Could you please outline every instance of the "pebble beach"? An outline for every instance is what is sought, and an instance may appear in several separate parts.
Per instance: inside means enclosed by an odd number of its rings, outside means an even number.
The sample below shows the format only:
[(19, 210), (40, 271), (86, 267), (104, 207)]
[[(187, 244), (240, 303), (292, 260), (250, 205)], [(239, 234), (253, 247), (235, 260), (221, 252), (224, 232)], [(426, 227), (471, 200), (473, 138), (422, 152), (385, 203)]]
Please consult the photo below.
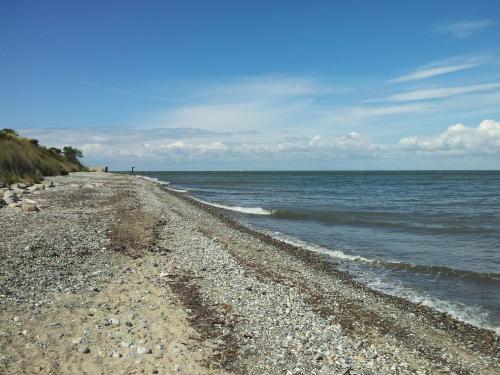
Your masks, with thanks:
[(209, 206), (140, 177), (120, 174), (84, 172), (46, 179), (42, 185), (3, 187), (3, 203), (0, 208), (0, 309), (0, 373), (7, 374), (500, 374), (500, 337), (492, 331), (475, 327), (424, 306), (372, 290), (355, 281), (324, 256), (277, 240), (241, 225), (224, 210)]

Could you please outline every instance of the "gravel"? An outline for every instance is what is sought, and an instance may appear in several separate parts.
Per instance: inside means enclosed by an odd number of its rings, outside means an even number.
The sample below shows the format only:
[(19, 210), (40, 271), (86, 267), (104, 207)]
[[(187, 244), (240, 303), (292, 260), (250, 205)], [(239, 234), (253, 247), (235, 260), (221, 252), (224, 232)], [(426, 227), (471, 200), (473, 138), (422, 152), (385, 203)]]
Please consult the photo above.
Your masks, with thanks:
[[(54, 183), (55, 187), (47, 189), (41, 202), (40, 212), (33, 212), (7, 207), (0, 209), (0, 222), (2, 226), (0, 233), (0, 243), (2, 255), (0, 259), (0, 306), (14, 302), (22, 302), (42, 305), (51, 302), (47, 297), (47, 292), (65, 292), (69, 293), (98, 292), (103, 284), (112, 278), (116, 269), (116, 253), (102, 251), (109, 243), (109, 229), (112, 222), (112, 216), (98, 214), (104, 211), (110, 211), (116, 208), (110, 198), (116, 194), (115, 185), (82, 188), (83, 185), (92, 185), (94, 177), (78, 176), (53, 177), (47, 184)], [(53, 205), (42, 206), (49, 200)], [(64, 206), (63, 211), (55, 207)]]
[[(74, 358), (60, 350), (68, 350), (94, 364), (90, 369), (107, 368), (114, 373), (125, 373), (134, 365), (138, 372), (201, 374), (229, 372), (247, 374), (418, 374), (443, 373), (500, 374), (498, 338), (491, 332), (466, 325), (427, 308), (373, 291), (357, 283), (321, 256), (276, 241), (242, 226), (222, 211), (208, 208), (179, 194), (166, 191), (156, 184), (134, 177), (109, 174), (79, 173), (51, 179), (43, 187), (15, 186), (25, 204), (35, 205), (36, 210), (8, 207), (0, 208), (0, 291), (0, 308), (15, 312), (0, 330), (0, 350), (19, 342), (20, 347), (29, 347), (19, 336), (35, 341), (44, 358), (54, 346), (54, 357)], [(17, 312), (16, 305), (23, 311), (27, 306), (50, 317), (45, 334), (36, 333), (38, 323), (26, 322), (28, 316)], [(183, 328), (188, 338), (166, 341), (160, 337), (168, 330), (173, 337), (184, 333), (169, 331), (169, 319), (181, 326), (182, 316), (187, 316), (197, 335)], [(19, 362), (5, 356), (0, 359), (0, 367)], [(54, 296), (71, 296), (56, 304)], [(53, 305), (61, 316), (49, 315)], [(62, 338), (69, 345), (56, 346)], [(19, 202), (11, 192), (7, 199)], [(210, 355), (199, 355), (209, 347)], [(202, 371), (196, 363), (206, 365)]]

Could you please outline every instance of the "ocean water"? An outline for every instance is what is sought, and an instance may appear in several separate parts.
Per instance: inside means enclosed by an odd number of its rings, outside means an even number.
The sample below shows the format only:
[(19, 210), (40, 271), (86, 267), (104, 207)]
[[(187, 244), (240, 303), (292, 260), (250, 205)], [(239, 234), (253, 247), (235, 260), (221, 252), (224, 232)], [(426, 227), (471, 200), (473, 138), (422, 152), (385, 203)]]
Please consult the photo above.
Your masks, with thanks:
[(138, 172), (144, 175), (169, 183), (168, 187), (227, 210), (243, 223), (285, 241), (328, 255), (337, 266), (368, 286), (386, 293), (403, 297), (449, 313), (466, 322), (500, 332), (500, 171), (356, 171), (346, 172)]

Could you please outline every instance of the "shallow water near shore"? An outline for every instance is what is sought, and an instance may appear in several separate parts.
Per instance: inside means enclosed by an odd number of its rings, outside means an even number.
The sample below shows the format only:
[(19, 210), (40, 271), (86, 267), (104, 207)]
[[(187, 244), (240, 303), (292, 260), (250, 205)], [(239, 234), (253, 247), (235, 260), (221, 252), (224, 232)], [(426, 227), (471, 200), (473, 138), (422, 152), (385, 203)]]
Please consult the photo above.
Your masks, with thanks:
[(338, 266), (372, 288), (409, 299), (449, 313), (464, 321), (500, 332), (500, 171), (384, 171), (354, 172), (140, 172), (140, 174), (171, 183), (168, 187), (231, 212), (243, 223), (285, 241), (328, 255)]

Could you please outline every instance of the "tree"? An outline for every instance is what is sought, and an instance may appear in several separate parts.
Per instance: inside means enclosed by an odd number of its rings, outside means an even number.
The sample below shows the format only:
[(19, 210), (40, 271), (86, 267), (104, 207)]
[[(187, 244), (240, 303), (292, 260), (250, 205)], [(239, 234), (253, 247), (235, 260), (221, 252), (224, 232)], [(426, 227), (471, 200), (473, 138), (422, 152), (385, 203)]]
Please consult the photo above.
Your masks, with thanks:
[(4, 128), (2, 131), (7, 134), (9, 134), (13, 135), (18, 136), (17, 130), (16, 132), (14, 129), (8, 128)]
[(78, 158), (82, 158), (83, 156), (83, 152), (80, 150), (76, 148), (74, 148), (70, 146), (65, 146), (63, 149), (63, 153), (66, 158), (74, 162), (78, 162)]
[(0, 130), (0, 135), (4, 137), (9, 136), (18, 136), (18, 133), (13, 129), (7, 128), (3, 128), (5, 129)]

